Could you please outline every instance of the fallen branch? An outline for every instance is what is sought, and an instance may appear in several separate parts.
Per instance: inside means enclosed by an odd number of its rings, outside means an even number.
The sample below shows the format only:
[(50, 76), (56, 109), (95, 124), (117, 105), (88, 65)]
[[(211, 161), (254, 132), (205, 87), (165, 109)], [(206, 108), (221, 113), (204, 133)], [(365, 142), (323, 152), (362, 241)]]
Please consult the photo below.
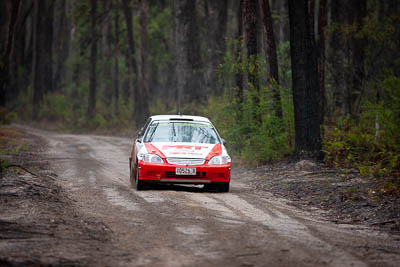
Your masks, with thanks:
[(3, 167), (5, 168), (16, 167), (21, 169), (29, 173), (34, 176), (38, 177), (39, 175), (35, 173), (20, 165), (10, 164), (12, 165), (7, 165)]
[(374, 223), (370, 224), (371, 226), (380, 225), (391, 223), (400, 223), (400, 218), (396, 218), (392, 219), (384, 221)]

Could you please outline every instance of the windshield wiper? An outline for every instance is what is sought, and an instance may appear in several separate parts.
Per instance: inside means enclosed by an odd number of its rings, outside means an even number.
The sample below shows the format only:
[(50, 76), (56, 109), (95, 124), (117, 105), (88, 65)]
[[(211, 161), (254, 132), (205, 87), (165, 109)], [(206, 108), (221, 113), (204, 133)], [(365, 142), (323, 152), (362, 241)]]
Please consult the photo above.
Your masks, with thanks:
[(176, 134), (175, 125), (174, 127), (175, 123), (172, 123), (173, 135), (173, 142), (176, 142)]
[(159, 124), (158, 122), (157, 124), (154, 128), (154, 129), (151, 134), (149, 138), (149, 142), (152, 142), (153, 137), (157, 128)]

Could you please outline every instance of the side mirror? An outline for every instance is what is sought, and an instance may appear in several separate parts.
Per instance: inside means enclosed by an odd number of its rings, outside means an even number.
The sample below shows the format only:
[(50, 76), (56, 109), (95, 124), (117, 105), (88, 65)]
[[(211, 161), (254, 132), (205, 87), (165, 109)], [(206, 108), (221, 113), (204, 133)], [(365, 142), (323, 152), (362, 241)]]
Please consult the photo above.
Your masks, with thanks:
[(142, 143), (142, 138), (144, 137), (139, 137), (135, 140), (139, 143)]
[(222, 138), (221, 139), (221, 140), (224, 146), (227, 144), (226, 140)]

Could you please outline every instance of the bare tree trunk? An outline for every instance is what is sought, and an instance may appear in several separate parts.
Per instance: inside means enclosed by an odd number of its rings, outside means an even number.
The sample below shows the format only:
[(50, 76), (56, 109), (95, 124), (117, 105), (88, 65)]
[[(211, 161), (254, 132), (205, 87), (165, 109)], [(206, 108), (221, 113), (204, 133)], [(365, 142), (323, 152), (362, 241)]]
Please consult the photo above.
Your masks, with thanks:
[[(138, 83), (138, 70), (136, 60), (135, 51), (135, 47), (133, 35), (133, 30), (132, 11), (130, 6), (128, 0), (122, 0), (123, 7), (126, 23), (127, 29), (128, 45), (129, 49), (128, 58), (133, 75), (134, 73), (133, 82), (133, 92), (134, 104), (134, 108), (133, 119), (141, 113), (140, 106), (140, 102), (141, 100), (138, 95), (139, 88)], [(139, 125), (136, 126), (139, 127)]]
[(320, 95), (319, 100), (320, 98), (319, 104), (320, 124), (322, 125), (324, 122), (325, 110), (326, 106), (325, 85), (325, 43), (326, 41), (324, 28), (325, 28), (327, 23), (326, 18), (326, 0), (319, 0), (319, 10), (318, 33), (318, 65), (319, 85)]
[(279, 87), (278, 59), (277, 57), (276, 46), (273, 27), (273, 22), (272, 18), (269, 4), (269, 0), (262, 0), (263, 19), (267, 42), (267, 46), (266, 53), (267, 63), (269, 71), (269, 76), (268, 78), (270, 86), (272, 90), (273, 101), (273, 109), (275, 113), (278, 118), (282, 118), (282, 108)]
[(6, 107), (7, 91), (8, 84), (10, 77), (10, 61), (12, 57), (13, 51), (13, 45), (15, 32), (15, 28), (19, 11), (21, 4), (21, 0), (15, 1), (12, 0), (6, 1), (3, 0), (0, 6), (1, 9), (0, 14), (1, 29), (0, 36), (1, 40), (0, 49), (1, 62), (0, 67), (0, 107)]
[[(112, 28), (111, 20), (112, 0), (103, 0), (103, 19), (102, 23), (103, 23), (102, 45), (103, 67), (103, 75), (102, 79), (103, 91), (103, 96), (104, 102), (106, 106), (111, 107), (112, 100), (113, 94), (112, 85), (113, 87), (112, 78), (111, 68), (112, 54), (112, 34), (111, 36)], [(111, 114), (112, 110), (110, 108), (109, 113)]]
[(96, 112), (96, 98), (97, 82), (96, 78), (97, 52), (97, 36), (96, 32), (97, 22), (97, 0), (91, 0), (91, 8), (90, 12), (91, 20), (91, 31), (90, 29), (91, 37), (91, 47), (90, 62), (89, 85), (89, 91), (88, 106), (87, 115), (88, 119), (92, 119)]
[(56, 66), (55, 73), (53, 82), (53, 86), (55, 91), (60, 91), (62, 85), (62, 81), (65, 80), (65, 76), (66, 72), (65, 64), (69, 54), (70, 33), (71, 27), (66, 12), (66, 0), (55, 1), (55, 18), (56, 22), (55, 37), (55, 44)]
[(53, 71), (52, 67), (53, 63), (52, 58), (53, 25), (53, 20), (54, 2), (46, 0), (35, 0), (34, 44), (33, 53), (33, 109), (33, 117), (37, 118), (40, 103), (45, 93), (53, 90), (52, 82), (53, 80)]
[(248, 72), (248, 78), (249, 86), (255, 89), (253, 96), (253, 103), (254, 105), (253, 116), (255, 120), (261, 122), (261, 117), (256, 107), (260, 106), (259, 105), (259, 84), (258, 73), (259, 71), (257, 61), (258, 50), (257, 41), (257, 26), (258, 22), (257, 15), (257, 8), (258, 4), (257, 0), (244, 0), (244, 11), (243, 15), (244, 23), (244, 34), (245, 46), (247, 50), (247, 55), (249, 67)]
[(227, 10), (228, 0), (205, 0), (207, 7), (207, 14), (206, 18), (208, 26), (208, 47), (210, 51), (209, 56), (207, 72), (207, 86), (208, 90), (213, 89), (213, 94), (218, 95), (222, 95), (223, 91), (222, 87), (218, 85), (217, 73), (219, 64), (222, 63), (225, 51), (225, 39), (227, 27)]
[[(199, 31), (197, 22), (196, 5), (195, 1), (191, 0), (174, 0), (174, 36), (176, 64), (178, 108), (178, 112), (182, 111), (182, 103), (195, 101), (197, 103), (205, 102), (206, 96), (202, 66), (202, 62), (200, 50), (200, 40), (198, 39)], [(191, 113), (196, 112), (196, 110), (188, 109), (184, 112)]]
[[(353, 35), (351, 39), (351, 43), (350, 46), (352, 54), (352, 67), (354, 70), (351, 81), (351, 85), (348, 91), (348, 105), (351, 116), (356, 116), (358, 113), (360, 100), (362, 93), (362, 89), (365, 76), (364, 68), (365, 46), (365, 40)], [(363, 19), (366, 15), (367, 9), (367, 0), (352, 0), (351, 3), (351, 12), (347, 15), (354, 19), (352, 23), (355, 23), (357, 28), (357, 32), (362, 29)]]
[(114, 43), (114, 91), (114, 113), (117, 117), (118, 116), (119, 112), (119, 82), (119, 65), (118, 61), (119, 55), (119, 22), (118, 7), (117, 4), (114, 8), (115, 12), (114, 16), (114, 34), (115, 38)]
[(317, 60), (317, 55), (315, 51), (315, 39), (312, 38), (310, 31), (310, 23), (307, 0), (289, 0), (290, 39), (291, 45), (292, 76), (295, 123), (295, 155), (300, 158), (320, 158), (321, 154), (321, 143), (320, 128), (318, 112), (318, 83)]
[[(242, 58), (241, 56), (242, 52), (243, 32), (243, 11), (244, 0), (240, 0), (237, 15), (238, 27), (237, 40), (238, 42), (236, 54), (237, 58)], [(244, 101), (243, 96), (243, 75), (239, 70), (235, 75), (236, 90), (235, 95), (237, 101), (240, 105), (239, 106), (239, 110), (241, 114), (242, 109), (241, 105)]]
[(274, 0), (272, 1), (271, 2), (271, 7), (273, 11), (272, 13), (274, 13), (278, 15), (277, 19), (275, 20), (274, 20), (276, 32), (277, 42), (279, 44), (283, 43), (289, 40), (289, 29), (288, 16), (287, 1), (278, 0)]
[[(346, 56), (345, 51), (342, 44), (340, 32), (334, 30), (330, 36), (329, 45), (331, 49), (327, 55), (327, 61), (332, 79), (334, 110), (334, 115), (342, 116), (347, 114), (346, 105), (346, 100), (345, 102), (347, 88), (345, 74), (346, 70), (345, 69)], [(344, 24), (345, 22), (346, 0), (331, 0), (330, 4), (331, 20), (331, 24)]]
[(139, 36), (140, 46), (141, 63), (140, 78), (140, 84), (139, 93), (141, 108), (141, 113), (136, 115), (136, 125), (139, 126), (143, 124), (146, 120), (149, 115), (149, 108), (148, 104), (149, 94), (148, 69), (148, 41), (147, 24), (148, 8), (148, 4), (147, 0), (139, 0), (140, 10), (139, 16), (140, 32)]

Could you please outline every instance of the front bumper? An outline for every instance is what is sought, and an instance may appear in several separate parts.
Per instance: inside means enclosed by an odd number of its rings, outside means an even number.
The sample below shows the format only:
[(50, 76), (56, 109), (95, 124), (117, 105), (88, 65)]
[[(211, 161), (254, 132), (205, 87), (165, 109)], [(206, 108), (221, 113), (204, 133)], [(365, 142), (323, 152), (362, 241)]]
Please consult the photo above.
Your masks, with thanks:
[[(230, 163), (222, 165), (210, 165), (206, 164), (200, 165), (192, 165), (188, 166), (184, 165), (176, 165), (164, 163), (160, 164), (150, 163), (139, 161), (138, 166), (139, 175), (139, 179), (143, 181), (162, 183), (185, 184), (183, 183), (196, 184), (219, 183), (226, 183), (230, 181), (230, 171), (231, 165)], [(183, 167), (196, 168), (196, 175), (176, 175), (175, 172), (176, 167)]]

